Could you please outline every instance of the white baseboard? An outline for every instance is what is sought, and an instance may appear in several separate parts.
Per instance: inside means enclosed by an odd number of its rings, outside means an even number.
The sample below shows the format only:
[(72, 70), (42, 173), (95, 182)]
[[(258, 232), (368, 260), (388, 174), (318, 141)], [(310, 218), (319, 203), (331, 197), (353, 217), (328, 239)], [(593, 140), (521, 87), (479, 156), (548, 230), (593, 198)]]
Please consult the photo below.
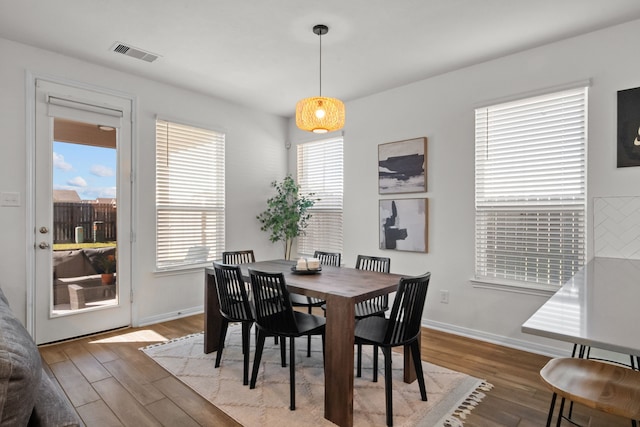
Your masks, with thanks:
[(204, 311), (204, 306), (198, 306), (174, 312), (164, 313), (159, 315), (143, 318), (138, 320), (134, 326), (138, 327), (145, 326), (153, 324), (177, 319), (203, 313)]
[(567, 357), (571, 355), (571, 351), (570, 347), (564, 348), (569, 344), (560, 342), (558, 347), (550, 346), (493, 334), (477, 330), (470, 329), (435, 321), (427, 320), (423, 320), (422, 325), (424, 327), (433, 329), (482, 341), (532, 353), (539, 354), (551, 357)]

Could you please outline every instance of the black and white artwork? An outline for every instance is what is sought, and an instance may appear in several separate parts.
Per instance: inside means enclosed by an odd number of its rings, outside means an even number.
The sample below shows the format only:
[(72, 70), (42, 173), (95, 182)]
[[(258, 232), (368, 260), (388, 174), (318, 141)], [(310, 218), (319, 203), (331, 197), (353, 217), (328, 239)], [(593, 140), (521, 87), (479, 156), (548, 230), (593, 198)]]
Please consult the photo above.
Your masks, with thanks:
[(384, 249), (417, 252), (428, 252), (428, 198), (417, 198), (415, 199), (391, 199), (379, 201), (380, 235), (380, 249)]
[(379, 194), (405, 193), (418, 192), (425, 192), (427, 187), (426, 182), (426, 166), (427, 138), (423, 137), (410, 140), (381, 144), (378, 147)]
[(619, 91), (617, 103), (618, 111), (617, 159), (617, 167), (640, 166), (640, 88), (635, 88)]

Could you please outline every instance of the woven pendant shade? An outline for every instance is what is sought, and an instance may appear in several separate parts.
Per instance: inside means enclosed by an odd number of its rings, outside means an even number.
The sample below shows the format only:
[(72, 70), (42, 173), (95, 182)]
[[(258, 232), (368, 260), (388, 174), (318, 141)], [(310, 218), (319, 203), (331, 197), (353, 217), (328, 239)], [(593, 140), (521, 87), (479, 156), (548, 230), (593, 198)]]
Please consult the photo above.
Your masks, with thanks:
[(313, 97), (300, 100), (297, 104), (296, 109), (296, 126), (302, 130), (318, 133), (325, 133), (341, 129), (344, 125), (345, 119), (345, 107), (343, 102), (336, 98), (318, 97)]
[(320, 91), (319, 96), (302, 99), (296, 104), (296, 124), (299, 129), (306, 131), (317, 133), (325, 133), (341, 129), (344, 125), (345, 121), (345, 108), (344, 104), (341, 100), (322, 96), (322, 35), (328, 34), (329, 28), (325, 25), (320, 24), (313, 27), (313, 33), (319, 36), (320, 57), (319, 66), (320, 77), (319, 84)]

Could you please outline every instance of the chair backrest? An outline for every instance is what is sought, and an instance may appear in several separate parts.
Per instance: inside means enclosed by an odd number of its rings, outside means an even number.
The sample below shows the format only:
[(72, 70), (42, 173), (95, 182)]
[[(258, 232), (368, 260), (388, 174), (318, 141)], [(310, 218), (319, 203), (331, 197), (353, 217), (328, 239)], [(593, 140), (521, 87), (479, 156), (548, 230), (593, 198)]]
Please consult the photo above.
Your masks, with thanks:
[(355, 268), (357, 269), (387, 273), (391, 272), (390, 271), (390, 258), (384, 257), (378, 257), (362, 255), (358, 255)]
[(252, 312), (245, 284), (240, 267), (236, 265), (221, 264), (214, 261), (214, 266), (216, 282), (216, 286), (220, 307), (221, 314), (228, 319), (237, 321), (246, 320), (253, 320)]
[(332, 252), (318, 251), (316, 250), (314, 253), (314, 257), (319, 259), (321, 265), (336, 266), (340, 267), (341, 263), (341, 254)]
[(423, 275), (412, 277), (405, 277), (401, 278), (391, 311), (387, 329), (385, 342), (401, 344), (414, 338), (420, 333), (421, 327), (421, 320), (430, 279), (431, 273), (426, 273)]
[[(386, 273), (390, 273), (390, 258), (386, 257), (380, 257), (361, 255), (357, 255), (356, 269)], [(388, 306), (388, 294), (384, 294), (373, 298), (367, 301), (366, 304), (372, 304), (386, 309)]]
[(257, 324), (265, 330), (285, 332), (293, 332), (297, 331), (297, 325), (293, 311), (289, 293), (282, 272), (274, 273), (248, 269), (251, 281), (251, 286), (255, 311), (255, 320)]
[(222, 263), (227, 264), (238, 264), (251, 263), (255, 262), (255, 258), (253, 250), (243, 250), (239, 251), (226, 251), (222, 253)]

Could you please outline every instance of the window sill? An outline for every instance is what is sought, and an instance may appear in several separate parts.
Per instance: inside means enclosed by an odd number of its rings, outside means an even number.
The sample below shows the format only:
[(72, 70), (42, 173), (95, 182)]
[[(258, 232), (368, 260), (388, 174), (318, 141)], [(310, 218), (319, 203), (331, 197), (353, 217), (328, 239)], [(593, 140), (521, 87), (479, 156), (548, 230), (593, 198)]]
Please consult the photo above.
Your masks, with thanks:
[(516, 293), (539, 296), (550, 297), (561, 287), (551, 285), (529, 284), (525, 284), (518, 282), (501, 281), (499, 280), (490, 281), (485, 279), (471, 279), (470, 281), (473, 287), (476, 288), (488, 289)]
[(153, 273), (159, 276), (165, 276), (175, 275), (186, 274), (203, 271), (207, 267), (211, 267), (213, 262), (207, 262), (205, 263), (195, 264), (180, 266), (172, 267), (161, 269), (156, 269)]

